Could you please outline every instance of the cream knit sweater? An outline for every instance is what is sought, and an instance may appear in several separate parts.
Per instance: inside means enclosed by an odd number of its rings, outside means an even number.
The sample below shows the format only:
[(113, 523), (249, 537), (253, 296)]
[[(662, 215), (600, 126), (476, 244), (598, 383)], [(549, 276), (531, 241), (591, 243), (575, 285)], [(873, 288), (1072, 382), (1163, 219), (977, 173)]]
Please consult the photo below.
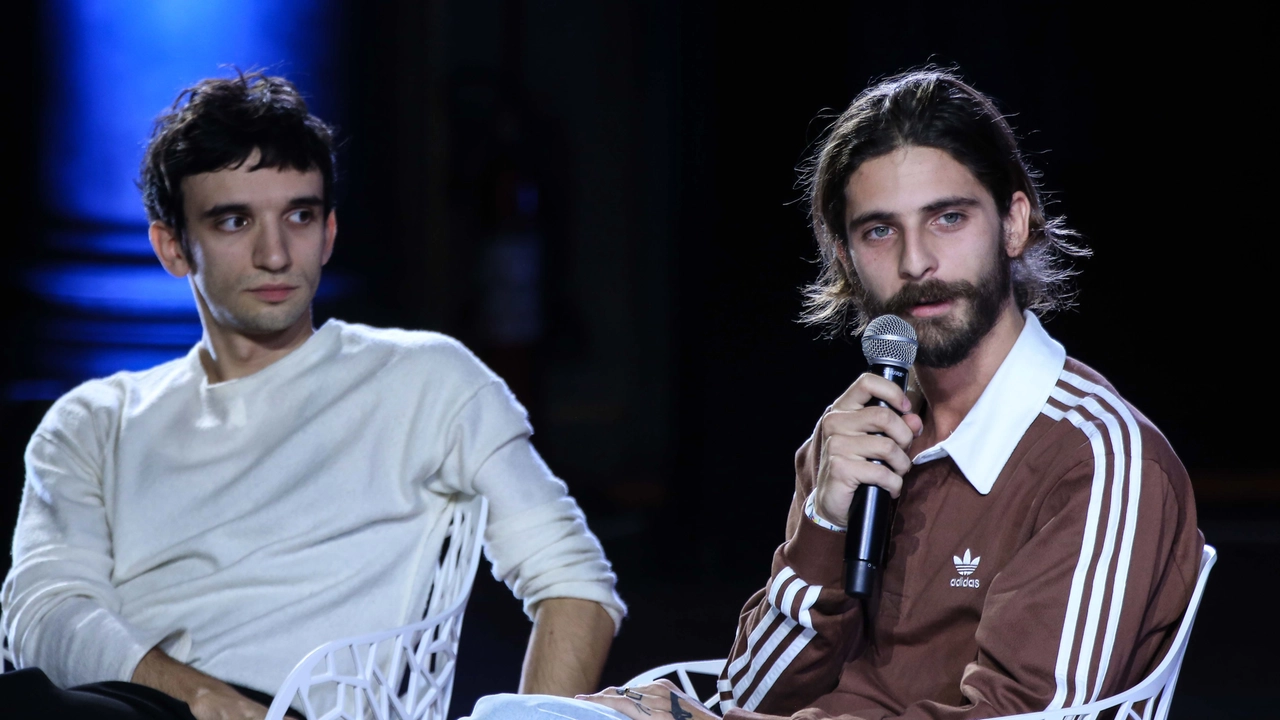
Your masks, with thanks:
[(626, 610), (614, 591), (615, 576), (576, 504), (532, 449), (526, 414), (501, 381), (460, 344), (440, 334), (378, 329), (330, 320), (297, 350), (252, 376), (210, 385), (194, 348), (187, 356), (146, 371), (87, 382), (57, 401), (36, 431), (26, 453), (27, 472), (10, 573), (3, 586), (4, 627), (19, 667), (38, 666), (63, 687), (94, 681), (128, 679), (144, 653), (157, 644), (172, 656), (220, 679), (272, 693), (306, 652), (329, 640), (420, 620), (454, 493), (486, 495), (491, 502), (486, 548), (495, 576), (507, 583), (527, 607), (550, 596), (597, 600), (618, 623)]

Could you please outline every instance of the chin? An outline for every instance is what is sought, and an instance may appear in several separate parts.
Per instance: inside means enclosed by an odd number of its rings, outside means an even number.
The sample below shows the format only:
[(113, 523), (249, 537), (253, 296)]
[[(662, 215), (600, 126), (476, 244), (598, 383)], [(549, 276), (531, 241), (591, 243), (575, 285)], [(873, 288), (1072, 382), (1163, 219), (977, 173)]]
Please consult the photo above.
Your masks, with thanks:
[(300, 308), (290, 308), (278, 307), (251, 313), (239, 313), (234, 316), (234, 326), (237, 331), (249, 336), (273, 335), (281, 333), (295, 327), (305, 317), (307, 306)]

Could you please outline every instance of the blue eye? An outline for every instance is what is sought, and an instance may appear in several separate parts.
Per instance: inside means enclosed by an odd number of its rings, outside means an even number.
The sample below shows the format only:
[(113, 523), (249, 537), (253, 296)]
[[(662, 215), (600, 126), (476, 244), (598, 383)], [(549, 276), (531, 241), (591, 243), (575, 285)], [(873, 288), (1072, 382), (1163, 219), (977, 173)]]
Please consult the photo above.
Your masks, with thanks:
[(942, 215), (939, 219), (946, 225), (953, 225), (959, 223), (964, 217), (960, 212), (949, 212)]
[(313, 212), (309, 209), (299, 209), (292, 212), (287, 216), (287, 221), (298, 224), (305, 224), (311, 221), (314, 216)]
[(891, 235), (892, 229), (887, 226), (880, 225), (872, 228), (867, 231), (867, 237), (871, 239), (883, 239)]

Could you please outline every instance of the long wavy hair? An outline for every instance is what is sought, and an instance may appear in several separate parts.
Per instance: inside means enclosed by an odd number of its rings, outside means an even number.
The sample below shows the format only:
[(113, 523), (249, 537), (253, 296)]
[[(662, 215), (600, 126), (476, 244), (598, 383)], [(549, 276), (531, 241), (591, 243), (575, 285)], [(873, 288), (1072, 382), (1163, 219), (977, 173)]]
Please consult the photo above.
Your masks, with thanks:
[(801, 169), (813, 229), (820, 251), (821, 271), (817, 280), (806, 288), (803, 321), (823, 327), (829, 334), (860, 333), (869, 321), (860, 307), (864, 288), (847, 260), (848, 240), (844, 223), (847, 181), (863, 162), (909, 146), (942, 149), (972, 173), (992, 195), (1002, 219), (1007, 216), (1014, 192), (1022, 191), (1030, 202), (1030, 234), (1023, 254), (1007, 260), (1017, 306), (1042, 316), (1069, 306), (1075, 296), (1068, 280), (1076, 274), (1068, 258), (1090, 255), (1060, 217), (1047, 216), (1038, 177), (1019, 149), (1014, 132), (991, 100), (949, 71), (929, 67), (910, 71), (879, 82), (864, 90), (829, 128), (817, 152)]

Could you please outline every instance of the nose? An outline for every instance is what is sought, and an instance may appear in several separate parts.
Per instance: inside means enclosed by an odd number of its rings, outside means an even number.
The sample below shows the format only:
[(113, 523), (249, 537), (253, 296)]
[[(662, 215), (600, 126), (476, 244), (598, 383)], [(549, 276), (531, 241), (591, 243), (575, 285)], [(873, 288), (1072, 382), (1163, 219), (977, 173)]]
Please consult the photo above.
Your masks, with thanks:
[(278, 222), (266, 222), (261, 225), (261, 230), (255, 242), (253, 259), (256, 267), (271, 272), (281, 272), (288, 269), (291, 263), (287, 234)]
[(919, 281), (926, 279), (937, 270), (937, 257), (926, 233), (908, 227), (903, 229), (902, 240), (900, 246), (899, 269), (899, 275), (902, 280)]

